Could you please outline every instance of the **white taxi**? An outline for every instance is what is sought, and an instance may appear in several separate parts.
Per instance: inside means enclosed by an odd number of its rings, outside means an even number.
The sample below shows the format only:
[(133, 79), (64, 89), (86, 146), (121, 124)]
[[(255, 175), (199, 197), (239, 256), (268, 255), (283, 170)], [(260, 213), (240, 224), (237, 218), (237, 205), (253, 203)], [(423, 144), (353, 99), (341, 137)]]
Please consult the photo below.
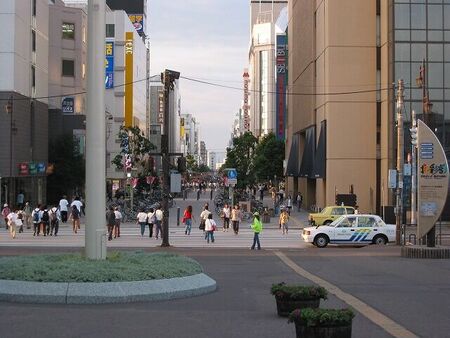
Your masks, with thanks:
[(321, 226), (303, 228), (302, 237), (305, 242), (311, 243), (320, 248), (326, 247), (328, 244), (363, 245), (374, 244), (383, 245), (395, 241), (396, 231), (396, 226), (392, 224), (386, 224), (378, 215), (362, 214), (355, 215), (343, 215), (330, 224)]

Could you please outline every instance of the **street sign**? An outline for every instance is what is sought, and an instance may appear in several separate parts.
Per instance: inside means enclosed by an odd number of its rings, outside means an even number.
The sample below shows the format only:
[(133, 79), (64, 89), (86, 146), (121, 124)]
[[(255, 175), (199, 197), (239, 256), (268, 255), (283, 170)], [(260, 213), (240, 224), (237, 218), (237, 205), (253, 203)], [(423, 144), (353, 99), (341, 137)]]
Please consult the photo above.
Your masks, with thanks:
[(227, 172), (228, 179), (236, 179), (237, 181), (237, 170), (235, 169), (232, 169), (228, 170), (228, 174)]
[(237, 179), (233, 178), (228, 178), (227, 182), (229, 186), (230, 185), (236, 185), (237, 183)]

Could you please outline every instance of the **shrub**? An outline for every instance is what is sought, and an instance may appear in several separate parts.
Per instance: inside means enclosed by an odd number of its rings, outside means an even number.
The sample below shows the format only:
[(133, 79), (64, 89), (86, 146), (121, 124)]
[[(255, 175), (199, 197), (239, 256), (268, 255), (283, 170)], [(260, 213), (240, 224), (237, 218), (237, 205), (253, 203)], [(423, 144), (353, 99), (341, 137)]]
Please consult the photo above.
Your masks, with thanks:
[(303, 300), (310, 300), (319, 298), (323, 299), (327, 299), (327, 291), (323, 287), (313, 286), (291, 285), (287, 285), (283, 282), (278, 284), (273, 284), (271, 288), (271, 294), (274, 295), (278, 299)]
[(354, 312), (350, 309), (319, 309), (321, 308), (314, 309), (308, 308), (303, 310), (298, 309), (294, 310), (289, 316), (288, 322), (295, 322), (305, 326), (312, 327), (339, 327), (351, 325), (352, 321), (354, 317)]

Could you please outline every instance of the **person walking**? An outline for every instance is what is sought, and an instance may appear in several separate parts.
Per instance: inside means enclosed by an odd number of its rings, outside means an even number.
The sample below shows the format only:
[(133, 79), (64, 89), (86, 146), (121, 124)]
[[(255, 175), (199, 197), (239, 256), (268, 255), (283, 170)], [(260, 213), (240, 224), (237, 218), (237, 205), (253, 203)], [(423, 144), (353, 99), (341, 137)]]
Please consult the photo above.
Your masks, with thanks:
[(39, 205), (33, 210), (32, 215), (34, 232), (33, 236), (39, 236), (40, 230), (41, 217), (40, 212), (40, 205)]
[(8, 216), (11, 212), (11, 210), (8, 205), (8, 204), (5, 203), (3, 206), (2, 213), (3, 218), (4, 218), (6, 230), (8, 230)]
[(49, 213), (50, 215), (50, 236), (57, 236), (59, 228), (59, 221), (60, 217), (58, 208), (55, 206), (51, 208)]
[(62, 223), (66, 223), (68, 219), (68, 207), (69, 203), (67, 200), (67, 198), (65, 194), (59, 202), (59, 211), (60, 209)]
[(286, 202), (287, 210), (288, 215), (290, 216), (291, 211), (292, 207), (292, 199), (291, 195), (289, 195)]
[(185, 224), (185, 235), (189, 235), (191, 234), (192, 226), (192, 222), (196, 220), (195, 219), (193, 215), (193, 210), (191, 205), (190, 205), (184, 210), (183, 219), (183, 224)]
[[(17, 213), (18, 219), (20, 215), (20, 220), (21, 220), (20, 224), (15, 224), (20, 227), (19, 228), (18, 232), (21, 233), (25, 232), (24, 231), (24, 226), (23, 228), (25, 217), (25, 212), (23, 210), (19, 210), (15, 213)], [(15, 222), (18, 223), (20, 222)]]
[(110, 205), (109, 209), (106, 214), (106, 220), (108, 232), (108, 241), (110, 241), (112, 240), (114, 225), (115, 227), (115, 216), (114, 207)]
[(46, 205), (42, 209), (41, 220), (41, 224), (44, 235), (45, 236), (49, 235), (50, 231), (50, 216)]
[(156, 217), (155, 212), (153, 208), (151, 208), (150, 207), (149, 212), (147, 215), (147, 222), (149, 229), (149, 237), (150, 239), (153, 235), (153, 228), (156, 223)]
[(15, 239), (16, 233), (16, 222), (18, 217), (17, 212), (12, 210), (7, 216), (9, 230), (12, 238)]
[(231, 213), (231, 219), (234, 233), (237, 235), (239, 231), (239, 224), (241, 220), (242, 216), (239, 205), (235, 205), (235, 206)]
[(159, 235), (163, 236), (162, 231), (162, 223), (164, 215), (163, 216), (163, 211), (161, 210), (161, 206), (159, 206), (156, 211), (155, 213), (156, 221), (156, 225), (155, 238), (158, 239), (159, 237)]
[(213, 244), (215, 242), (214, 233), (214, 232), (217, 228), (217, 226), (214, 220), (213, 221), (213, 217), (212, 213), (209, 213), (205, 222), (205, 230), (206, 234), (205, 239), (206, 239), (208, 244), (210, 243), (210, 239)]
[(223, 217), (223, 231), (226, 232), (224, 231), (228, 232), (229, 226), (230, 225), (231, 209), (229, 205), (227, 204), (225, 204), (223, 210), (222, 209)]
[(25, 203), (24, 212), (24, 218), (27, 230), (31, 228), (32, 218), (32, 211), (33, 211), (30, 203), (28, 202)]
[[(209, 205), (205, 203), (203, 211), (201, 213), (199, 218), (200, 220), (199, 229), (205, 231), (205, 224), (207, 218), (208, 220), (208, 215), (210, 214), (209, 207)], [(205, 235), (205, 240), (206, 238), (206, 233)]]
[(258, 250), (261, 250), (259, 235), (262, 231), (262, 224), (260, 220), (260, 216), (258, 212), (255, 212), (253, 216), (254, 216), (253, 222), (251, 226), (252, 229), (254, 233), (253, 243), (251, 249), (252, 250), (254, 250), (256, 245)]
[(120, 229), (122, 218), (122, 214), (120, 211), (118, 206), (117, 205), (114, 209), (115, 219), (114, 234), (114, 238), (120, 237)]
[(279, 219), (279, 223), (282, 230), (283, 235), (288, 233), (288, 227), (289, 215), (286, 209), (284, 207), (281, 211)]
[(78, 210), (78, 221), (77, 226), (78, 224), (78, 231), (80, 228), (80, 219), (82, 214), (83, 208), (83, 204), (80, 200), (80, 197), (76, 196), (72, 202), (70, 206), (73, 208), (73, 206), (76, 206)]
[(148, 219), (147, 213), (145, 213), (142, 209), (137, 215), (137, 220), (138, 221), (135, 223), (140, 225), (141, 237), (143, 237), (145, 232), (145, 229), (147, 225), (147, 217)]
[(297, 204), (298, 212), (302, 211), (301, 210), (303, 199), (303, 197), (301, 193), (299, 192), (297, 196)]
[(72, 205), (74, 206), (71, 206), (71, 213), (69, 218), (72, 220), (73, 230), (74, 234), (75, 232), (75, 235), (80, 227), (80, 209), (78, 209), (76, 205)]

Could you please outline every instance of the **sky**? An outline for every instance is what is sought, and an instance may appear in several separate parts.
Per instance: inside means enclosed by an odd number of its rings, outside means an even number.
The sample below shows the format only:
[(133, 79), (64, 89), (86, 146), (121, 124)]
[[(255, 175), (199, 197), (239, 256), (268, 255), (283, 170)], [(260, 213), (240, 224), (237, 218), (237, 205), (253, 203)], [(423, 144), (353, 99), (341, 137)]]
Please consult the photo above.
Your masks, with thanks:
[[(249, 31), (249, 0), (148, 0), (148, 33), (150, 37), (151, 59), (151, 75), (158, 74), (166, 68), (181, 72), (181, 76), (199, 79), (230, 86), (242, 88), (243, 84), (242, 79), (243, 69), (247, 67), (248, 61)], [(233, 120), (240, 107), (243, 96), (243, 91), (233, 90), (196, 83), (181, 78), (180, 87), (182, 113), (191, 113), (200, 123), (200, 139), (206, 142), (206, 146), (209, 151), (224, 152), (230, 140)]]

